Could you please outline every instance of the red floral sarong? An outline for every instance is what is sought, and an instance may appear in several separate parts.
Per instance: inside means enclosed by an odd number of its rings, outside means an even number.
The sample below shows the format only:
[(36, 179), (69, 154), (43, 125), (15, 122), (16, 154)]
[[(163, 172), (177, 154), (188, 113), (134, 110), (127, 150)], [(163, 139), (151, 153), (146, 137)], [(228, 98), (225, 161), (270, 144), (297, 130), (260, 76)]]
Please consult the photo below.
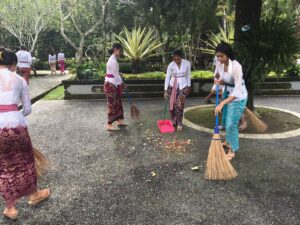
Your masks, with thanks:
[(34, 158), (31, 140), (28, 131), (26, 127), (19, 126), (15, 128), (4, 128), (0, 129), (0, 192), (6, 203), (6, 207), (11, 207), (16, 204), (19, 199), (36, 191), (37, 189), (37, 180), (34, 161)]
[(120, 119), (124, 119), (124, 116), (122, 102), (121, 98), (122, 94), (122, 86), (120, 85), (117, 87), (111, 83), (109, 82), (105, 82), (104, 87), (107, 99), (108, 115), (108, 124), (111, 124), (116, 121)]

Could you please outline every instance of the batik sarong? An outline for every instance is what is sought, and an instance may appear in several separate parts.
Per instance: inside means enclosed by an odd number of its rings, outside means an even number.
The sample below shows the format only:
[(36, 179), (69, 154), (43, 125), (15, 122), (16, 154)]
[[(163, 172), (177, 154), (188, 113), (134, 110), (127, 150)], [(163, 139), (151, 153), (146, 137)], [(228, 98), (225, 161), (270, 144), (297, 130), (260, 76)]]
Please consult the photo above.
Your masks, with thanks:
[(65, 71), (65, 61), (64, 60), (60, 60), (58, 61), (61, 73), (62, 75)]
[(116, 121), (122, 119), (124, 119), (124, 116), (122, 102), (121, 98), (122, 94), (122, 87), (120, 84), (117, 88), (116, 86), (109, 82), (105, 82), (104, 86), (104, 90), (106, 94), (107, 99), (108, 115), (108, 124), (111, 124)]
[(31, 71), (31, 68), (19, 68), (19, 70), (18, 70), (21, 76), (26, 80), (28, 86), (29, 84), (30, 75)]
[[(175, 100), (170, 101), (170, 108), (170, 112), (173, 124), (173, 125), (178, 126), (182, 126), (182, 122), (184, 111), (185, 100), (188, 94), (188, 87), (186, 87), (182, 89), (181, 90), (177, 89), (176, 96)], [(168, 91), (170, 96), (172, 95), (172, 86), (171, 88), (170, 86)]]
[(30, 137), (27, 128), (22, 126), (19, 126), (15, 128), (1, 128), (0, 131), (0, 192), (6, 203), (6, 207), (10, 207), (14, 206), (19, 199), (27, 195), (31, 194), (37, 190), (37, 178), (35, 168), (33, 150)]

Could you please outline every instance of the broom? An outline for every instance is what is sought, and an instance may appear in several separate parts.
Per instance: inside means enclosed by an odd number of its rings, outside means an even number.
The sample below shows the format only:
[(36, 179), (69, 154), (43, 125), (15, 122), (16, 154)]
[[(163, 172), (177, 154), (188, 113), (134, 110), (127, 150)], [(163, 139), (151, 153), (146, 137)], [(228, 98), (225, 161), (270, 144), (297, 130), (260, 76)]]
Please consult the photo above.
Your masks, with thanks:
[(246, 113), (249, 118), (251, 122), (254, 126), (259, 132), (263, 132), (267, 130), (268, 128), (268, 126), (254, 114), (251, 110), (246, 107), (245, 113)]
[(125, 89), (125, 93), (127, 97), (128, 101), (128, 102), (131, 106), (131, 110), (130, 108), (131, 114), (131, 118), (134, 119), (139, 119), (140, 113), (140, 112), (133, 102), (131, 96), (129, 94), (128, 89)]
[(33, 151), (35, 163), (35, 168), (37, 176), (37, 177), (41, 178), (44, 173), (47, 169), (49, 163), (47, 159), (40, 151), (35, 148), (33, 148)]
[[(221, 138), (219, 132), (219, 118), (217, 114), (216, 116), (214, 134), (212, 140), (209, 150), (206, 166), (205, 175), (205, 179), (214, 180), (229, 180), (234, 178), (238, 175), (237, 173), (227, 158), (223, 147), (221, 142)], [(219, 103), (219, 97), (220, 96), (216, 95), (216, 105), (220, 104)], [(219, 90), (219, 85), (217, 85), (216, 92), (217, 94)]]

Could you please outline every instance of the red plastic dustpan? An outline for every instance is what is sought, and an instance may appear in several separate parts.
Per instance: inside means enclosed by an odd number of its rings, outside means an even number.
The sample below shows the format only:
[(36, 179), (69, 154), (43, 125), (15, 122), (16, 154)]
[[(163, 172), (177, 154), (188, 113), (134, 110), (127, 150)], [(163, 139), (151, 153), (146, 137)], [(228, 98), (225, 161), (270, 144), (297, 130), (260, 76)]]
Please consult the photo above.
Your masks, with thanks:
[(172, 121), (168, 120), (159, 120), (158, 119), (157, 124), (161, 133), (170, 133), (175, 132), (175, 129), (172, 123)]
[(162, 120), (158, 120), (157, 123), (159, 129), (161, 133), (170, 133), (175, 132), (175, 129), (171, 120), (166, 120), (165, 117), (166, 111), (168, 100), (166, 100), (164, 110), (164, 119)]

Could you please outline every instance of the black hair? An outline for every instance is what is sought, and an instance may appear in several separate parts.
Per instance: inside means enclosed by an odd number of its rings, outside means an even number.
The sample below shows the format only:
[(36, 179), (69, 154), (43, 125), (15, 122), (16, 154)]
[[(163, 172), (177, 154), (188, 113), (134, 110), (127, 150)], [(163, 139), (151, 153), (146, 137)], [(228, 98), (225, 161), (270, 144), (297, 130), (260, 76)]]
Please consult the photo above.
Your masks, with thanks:
[(217, 53), (219, 52), (224, 54), (229, 58), (232, 60), (235, 60), (236, 58), (232, 48), (230, 44), (225, 42), (222, 42), (216, 47), (215, 52)]
[(5, 51), (0, 51), (0, 65), (10, 66), (12, 65), (16, 65), (18, 61), (16, 54), (14, 52), (7, 50), (3, 50)]
[(111, 49), (110, 48), (108, 52), (111, 56), (112, 55), (115, 49), (121, 49), (122, 50), (123, 49), (122, 45), (118, 43), (114, 43)]
[(183, 52), (182, 51), (178, 49), (179, 50), (175, 50), (173, 53), (173, 56), (178, 56), (182, 58), (183, 58)]
[(5, 51), (5, 47), (1, 45), (0, 48), (0, 52)]
[(27, 50), (26, 46), (25, 45), (21, 45), (20, 49), (23, 50)]

